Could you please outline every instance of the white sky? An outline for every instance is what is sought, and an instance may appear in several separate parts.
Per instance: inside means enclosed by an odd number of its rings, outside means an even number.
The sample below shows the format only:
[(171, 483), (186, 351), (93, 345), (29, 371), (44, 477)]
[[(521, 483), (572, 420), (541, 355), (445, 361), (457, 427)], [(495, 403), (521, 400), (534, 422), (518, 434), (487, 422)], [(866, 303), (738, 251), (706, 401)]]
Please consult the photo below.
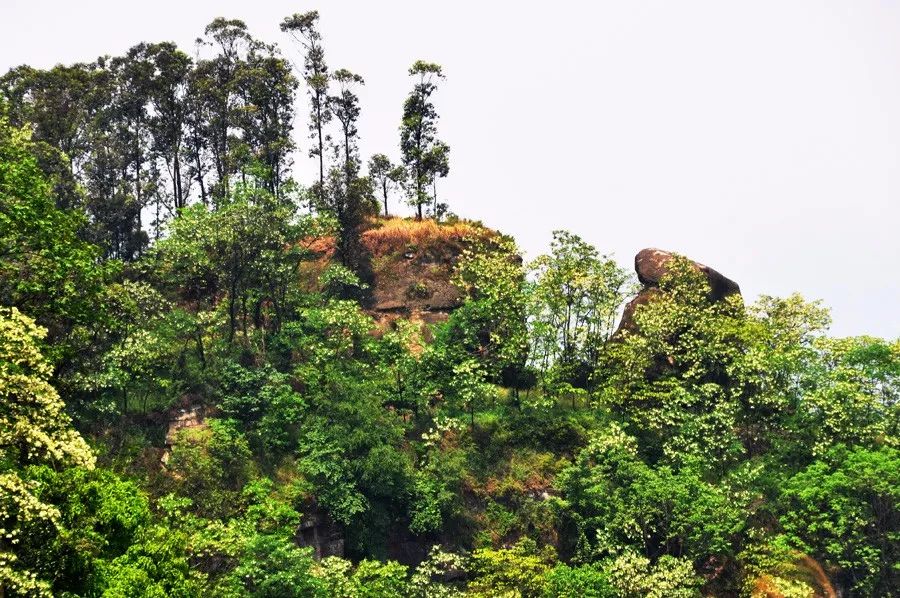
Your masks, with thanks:
[[(205, 24), (217, 16), (243, 19), (257, 38), (279, 42), (289, 58), (299, 56), (277, 27), (286, 14), (318, 9), (329, 66), (348, 68), (366, 77), (361, 126), (363, 156), (382, 151), (397, 159), (401, 104), (411, 85), (405, 71), (416, 58), (442, 63), (448, 78), (437, 95), (440, 136), (451, 145), (451, 173), (438, 190), (454, 211), (515, 235), (530, 258), (547, 249), (552, 229), (570, 229), (629, 267), (633, 254), (647, 245), (678, 251), (715, 268), (737, 281), (750, 300), (762, 293), (783, 296), (796, 290), (833, 308), (833, 334), (900, 335), (900, 3), (885, 0), (530, 2), (323, 1), (316, 4), (263, 1), (4, 0), (0, 25), (0, 72), (21, 62), (43, 67), (121, 53), (136, 42), (173, 40), (190, 53)], [(301, 179), (312, 178), (313, 166), (301, 154), (297, 170)], [(305, 121), (297, 122), (296, 137), (306, 150)]]

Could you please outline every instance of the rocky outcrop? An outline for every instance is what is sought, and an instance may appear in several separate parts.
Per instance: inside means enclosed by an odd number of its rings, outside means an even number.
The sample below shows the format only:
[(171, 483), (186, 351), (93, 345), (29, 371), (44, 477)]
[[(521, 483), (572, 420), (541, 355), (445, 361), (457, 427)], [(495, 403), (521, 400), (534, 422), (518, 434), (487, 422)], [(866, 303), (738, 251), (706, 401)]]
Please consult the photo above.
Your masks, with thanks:
[[(632, 331), (636, 328), (633, 316), (637, 308), (650, 302), (659, 292), (659, 284), (662, 279), (669, 271), (670, 264), (677, 254), (654, 248), (647, 248), (638, 252), (635, 257), (635, 270), (643, 288), (625, 307), (619, 327), (616, 334), (622, 331)], [(690, 261), (696, 270), (705, 275), (710, 286), (710, 300), (718, 301), (735, 294), (740, 294), (740, 289), (738, 284), (714, 269), (701, 263)]]
[(381, 258), (375, 266), (375, 283), (372, 290), (372, 311), (379, 313), (400, 313), (407, 316), (414, 313), (449, 313), (461, 304), (462, 297), (457, 287), (451, 283), (452, 274), (461, 252), (461, 245), (445, 242), (425, 249)]
[[(647, 288), (657, 288), (661, 279), (668, 273), (668, 266), (675, 256), (673, 253), (653, 248), (648, 248), (640, 251), (635, 257), (635, 268), (639, 281)], [(700, 263), (691, 261), (694, 267), (706, 276), (711, 288), (711, 299), (718, 300), (736, 293), (740, 293), (740, 289), (738, 284), (710, 267)]]
[(170, 453), (180, 431), (187, 429), (199, 428), (205, 426), (206, 409), (200, 404), (192, 404), (192, 397), (186, 397), (182, 399), (182, 407), (172, 409), (169, 415), (169, 421), (163, 452), (161, 458), (161, 462), (164, 467), (168, 464)]
[(296, 535), (296, 542), (300, 547), (312, 547), (314, 556), (318, 560), (331, 556), (344, 557), (345, 542), (342, 530), (325, 511), (320, 508), (314, 501), (310, 501), (302, 510), (301, 522)]

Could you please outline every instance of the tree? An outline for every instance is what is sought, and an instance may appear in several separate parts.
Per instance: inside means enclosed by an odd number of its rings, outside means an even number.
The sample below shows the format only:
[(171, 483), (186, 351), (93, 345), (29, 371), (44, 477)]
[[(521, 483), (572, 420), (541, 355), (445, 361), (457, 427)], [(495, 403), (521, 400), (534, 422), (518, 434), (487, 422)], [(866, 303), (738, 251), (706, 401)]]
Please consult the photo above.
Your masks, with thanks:
[(6, 468), (34, 463), (69, 464), (92, 467), (94, 458), (81, 436), (71, 427), (71, 421), (64, 411), (64, 405), (53, 387), (48, 383), (53, 369), (40, 352), (37, 344), (45, 338), (47, 331), (15, 308), (4, 308), (0, 313), (0, 392), (3, 396), (1, 417), (5, 425), (0, 432), (0, 462)]
[(2, 308), (0, 312), (0, 424), (0, 526), (4, 530), (0, 542), (0, 594), (7, 590), (20, 594), (50, 595), (49, 584), (27, 568), (29, 559), (17, 546), (22, 537), (40, 530), (52, 530), (57, 526), (60, 515), (59, 510), (39, 498), (39, 486), (28, 480), (22, 471), (26, 466), (44, 464), (59, 468), (78, 466), (89, 468), (94, 467), (94, 456), (86, 443), (72, 426), (62, 401), (54, 388), (48, 383), (53, 369), (40, 353), (38, 344), (47, 333), (16, 308)]
[(91, 322), (96, 316), (96, 303), (105, 271), (96, 264), (99, 254), (97, 248), (82, 240), (79, 235), (85, 224), (83, 217), (76, 212), (59, 209), (52, 193), (53, 188), (42, 172), (32, 150), (29, 132), (9, 125), (0, 103), (0, 304), (19, 308), (29, 314), (50, 331), (50, 337), (55, 344), (61, 342), (75, 325)]
[(261, 335), (278, 330), (287, 317), (296, 268), (306, 252), (296, 241), (303, 236), (303, 223), (296, 217), (296, 205), (273, 196), (263, 187), (251, 183), (234, 185), (231, 194), (222, 200), (217, 211), (202, 205), (190, 206), (171, 224), (169, 236), (157, 245), (155, 254), (159, 259), (159, 275), (196, 302), (213, 301), (220, 295), (227, 319), (227, 338), (230, 343), (239, 329), (243, 332), (245, 342), (249, 342), (251, 329), (259, 331)]
[(499, 381), (505, 371), (521, 369), (526, 363), (528, 343), (526, 324), (526, 307), (525, 271), (515, 242), (510, 237), (470, 238), (468, 245), (461, 255), (453, 280), (465, 297), (463, 305), (452, 313), (447, 327), (438, 340), (451, 355), (451, 368), (475, 356), (482, 363), (488, 380)]
[(63, 152), (68, 163), (69, 170), (76, 175), (80, 174), (89, 153), (91, 140), (89, 129), (92, 119), (103, 102), (106, 88), (103, 82), (108, 76), (102, 64), (97, 63), (87, 64), (80, 63), (69, 66), (59, 65), (45, 71), (26, 66), (16, 67), (2, 77), (3, 92), (9, 104), (9, 118), (14, 127), (31, 127), (35, 141), (47, 143)]
[(827, 452), (830, 447), (840, 443), (874, 447), (883, 442), (900, 449), (900, 441), (896, 440), (900, 434), (900, 341), (889, 342), (871, 337), (855, 337), (836, 339), (822, 337), (815, 339), (813, 346), (818, 352), (818, 359), (805, 373), (806, 384), (799, 411), (803, 433), (801, 437), (818, 457)]
[(417, 217), (420, 221), (423, 216), (423, 206), (433, 202), (427, 191), (428, 184), (433, 184), (436, 176), (445, 176), (449, 170), (447, 159), (449, 147), (437, 140), (436, 133), (437, 112), (430, 98), (437, 89), (437, 82), (445, 77), (439, 64), (416, 61), (409, 70), (409, 75), (417, 78), (412, 91), (405, 101), (400, 132), (400, 144), (404, 165), (408, 172), (410, 203), (417, 209)]
[(332, 75), (332, 79), (338, 84), (340, 93), (328, 98), (332, 113), (341, 125), (342, 139), (343, 167), (346, 178), (346, 183), (349, 187), (351, 179), (359, 172), (358, 143), (359, 133), (357, 127), (357, 123), (360, 113), (358, 98), (353, 90), (356, 85), (364, 85), (363, 78), (345, 69), (339, 69)]
[(142, 229), (142, 211), (156, 193), (159, 183), (159, 173), (149, 156), (151, 141), (149, 122), (149, 98), (153, 65), (145, 56), (146, 44), (139, 44), (128, 51), (125, 56), (99, 60), (109, 74), (103, 95), (106, 100), (91, 123), (91, 159), (86, 168), (88, 195), (87, 208), (93, 222), (95, 242), (106, 250), (106, 257), (126, 261), (133, 261), (145, 250), (149, 239)]
[(337, 254), (344, 265), (351, 268), (358, 274), (362, 274), (362, 250), (359, 237), (366, 216), (378, 209), (374, 206), (371, 182), (367, 179), (359, 176), (360, 166), (357, 123), (360, 112), (358, 98), (354, 92), (355, 86), (364, 84), (363, 78), (345, 69), (339, 69), (332, 75), (341, 93), (329, 97), (330, 111), (341, 125), (341, 140), (333, 146), (334, 152), (341, 164), (330, 172), (327, 198), (324, 207), (335, 216), (338, 224)]
[(694, 467), (651, 467), (639, 458), (637, 442), (612, 423), (607, 429), (596, 433), (570, 466), (560, 473), (559, 487), (563, 494), (565, 516), (575, 524), (568, 538), (577, 561), (590, 562), (615, 555), (624, 546), (653, 559), (666, 555), (679, 558), (686, 556), (696, 563), (707, 557), (729, 557), (735, 553), (737, 536), (744, 526), (744, 505), (738, 504), (721, 488), (707, 482)]
[(174, 342), (160, 334), (161, 322), (165, 314), (171, 311), (172, 306), (149, 284), (125, 281), (108, 285), (102, 298), (104, 309), (104, 324), (102, 330), (106, 335), (99, 331), (94, 331), (94, 343), (100, 350), (94, 372), (80, 372), (77, 381), (81, 390), (93, 391), (113, 391), (121, 401), (120, 413), (127, 413), (129, 406), (129, 396), (140, 400), (145, 409), (149, 398), (164, 398), (172, 382), (168, 369), (176, 359)]
[(207, 139), (206, 145), (210, 152), (216, 175), (216, 181), (212, 188), (213, 199), (218, 201), (228, 196), (231, 175), (238, 171), (237, 165), (241, 151), (237, 144), (238, 139), (232, 134), (232, 129), (237, 127), (237, 115), (241, 108), (237, 85), (239, 71), (246, 59), (246, 53), (255, 43), (249, 34), (245, 22), (235, 19), (229, 20), (220, 17), (212, 21), (205, 29), (205, 33), (211, 40), (204, 43), (218, 46), (218, 54), (210, 60), (198, 62), (197, 71), (201, 76), (199, 93), (205, 106), (206, 122), (203, 129)]
[(448, 205), (443, 202), (438, 202), (437, 187), (437, 178), (442, 177), (446, 177), (449, 173), (449, 153), (450, 149), (448, 145), (441, 141), (436, 141), (431, 149), (427, 152), (424, 162), (425, 171), (429, 173), (432, 191), (432, 216), (439, 221), (448, 210)]
[(554, 231), (550, 254), (539, 257), (529, 266), (534, 279), (529, 308), (529, 325), (531, 340), (531, 360), (542, 374), (544, 386), (548, 391), (557, 383), (565, 383), (586, 389), (590, 373), (597, 368), (601, 350), (613, 332), (617, 313), (627, 291), (630, 275), (610, 258), (600, 255), (596, 249), (576, 235), (565, 231)]
[(245, 62), (238, 68), (236, 87), (243, 103), (237, 121), (242, 132), (242, 139), (253, 161), (264, 168), (261, 176), (264, 187), (273, 195), (281, 196), (290, 164), (290, 156), (294, 148), (291, 134), (293, 123), (295, 94), (298, 83), (292, 73), (289, 65), (279, 54), (275, 46), (256, 43), (251, 46)]
[(89, 595), (98, 593), (106, 587), (110, 578), (115, 577), (110, 564), (125, 553), (135, 543), (140, 541), (147, 527), (153, 524), (148, 498), (135, 481), (126, 481), (108, 469), (79, 467), (59, 468), (42, 465), (29, 467), (26, 471), (29, 481), (38, 492), (40, 500), (58, 510), (59, 516), (54, 526), (45, 529), (31, 528), (27, 537), (20, 538), (18, 549), (22, 555), (21, 564), (29, 563), (38, 571), (38, 577), (50, 582), (54, 595)]
[(310, 98), (310, 137), (316, 141), (316, 145), (309, 150), (310, 157), (317, 157), (319, 162), (319, 181), (317, 192), (319, 200), (323, 200), (325, 185), (325, 145), (329, 139), (323, 130), (332, 117), (328, 99), (329, 77), (322, 44), (321, 35), (316, 27), (319, 16), (317, 10), (301, 14), (297, 13), (284, 19), (280, 26), (281, 30), (290, 34), (305, 50), (303, 73), (303, 77), (307, 84)]
[(215, 84), (211, 77), (212, 65), (211, 61), (199, 61), (188, 75), (185, 103), (185, 117), (186, 127), (184, 151), (187, 168), (186, 177), (196, 182), (199, 188), (199, 196), (203, 205), (210, 205), (210, 193), (206, 184), (206, 177), (211, 168), (210, 161), (210, 137), (209, 133), (212, 109), (211, 104), (212, 94), (207, 91)]
[(900, 584), (900, 572), (896, 567), (900, 554), (897, 538), (900, 533), (900, 451), (890, 447), (870, 448), (838, 446), (789, 480), (782, 499), (784, 510), (781, 521), (789, 540), (795, 547), (824, 561), (838, 569), (837, 581), (849, 591), (872, 596), (887, 595)]
[(209, 517), (227, 517), (235, 514), (241, 501), (241, 493), (246, 483), (250, 480), (253, 466), (249, 444), (234, 420), (208, 419), (205, 426), (180, 430), (175, 439), (166, 467), (173, 475), (169, 483), (183, 495), (192, 497), (196, 502), (196, 512)]
[(113, 92), (114, 102), (111, 117), (117, 121), (116, 126), (126, 158), (125, 167), (131, 169), (130, 177), (133, 181), (133, 197), (137, 212), (135, 217), (137, 231), (141, 230), (141, 211), (149, 202), (149, 198), (154, 195), (158, 180), (157, 172), (149, 162), (149, 151), (151, 142), (150, 127), (149, 101), (155, 67), (147, 55), (147, 44), (139, 44), (128, 51), (124, 57), (113, 58), (110, 62), (110, 67), (116, 78), (117, 87)]
[(175, 214), (188, 203), (189, 185), (183, 173), (182, 157), (187, 124), (187, 96), (188, 84), (193, 65), (191, 59), (170, 42), (147, 45), (145, 53), (153, 68), (149, 94), (150, 103), (153, 109), (149, 124), (153, 154), (163, 161), (171, 186), (171, 193), (157, 198), (156, 205), (155, 240), (159, 238), (159, 228), (161, 221), (160, 206), (164, 205)]
[(375, 188), (380, 190), (382, 196), (384, 208), (384, 217), (389, 215), (388, 203), (389, 192), (393, 189), (401, 187), (405, 181), (405, 171), (402, 166), (395, 166), (385, 154), (375, 154), (370, 159), (368, 165), (368, 175)]

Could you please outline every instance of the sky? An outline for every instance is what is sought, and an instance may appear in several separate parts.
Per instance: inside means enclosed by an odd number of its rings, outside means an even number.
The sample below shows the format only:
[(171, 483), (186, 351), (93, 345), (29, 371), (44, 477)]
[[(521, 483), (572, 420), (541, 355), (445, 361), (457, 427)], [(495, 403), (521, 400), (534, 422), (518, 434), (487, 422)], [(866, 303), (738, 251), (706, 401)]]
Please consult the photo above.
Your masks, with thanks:
[[(571, 230), (630, 269), (634, 253), (647, 246), (676, 251), (715, 268), (739, 283), (746, 299), (797, 292), (809, 299), (819, 299), (832, 309), (834, 335), (900, 336), (900, 1), (835, 0), (513, 2), (329, 1), (318, 2), (155, 0), (151, 2), (4, 0), (0, 25), (0, 72), (22, 63), (43, 67), (119, 54), (140, 41), (175, 41), (189, 53), (207, 23), (217, 16), (244, 19), (254, 37), (279, 43), (287, 57), (298, 62), (298, 51), (277, 27), (287, 14), (317, 9), (330, 67), (344, 67), (363, 75), (361, 132), (363, 156), (381, 152), (397, 159), (402, 103), (412, 84), (405, 71), (418, 58), (442, 64), (447, 76), (435, 98), (440, 115), (439, 136), (451, 146), (450, 176), (438, 184), (438, 194), (454, 212), (514, 235), (529, 258), (547, 250), (553, 229)], [(301, 103), (294, 134), (303, 151), (309, 147)], [(299, 179), (312, 179), (315, 165), (300, 154), (296, 170)]]

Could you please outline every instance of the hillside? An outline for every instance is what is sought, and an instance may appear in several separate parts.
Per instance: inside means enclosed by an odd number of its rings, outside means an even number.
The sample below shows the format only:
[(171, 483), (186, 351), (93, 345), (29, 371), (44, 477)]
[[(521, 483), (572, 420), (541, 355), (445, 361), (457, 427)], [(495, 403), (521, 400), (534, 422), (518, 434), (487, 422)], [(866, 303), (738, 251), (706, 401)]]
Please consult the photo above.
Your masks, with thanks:
[[(646, 248), (625, 268), (576, 231), (547, 231), (547, 252), (525, 262), (514, 238), (452, 213), (441, 181), (450, 174), (450, 146), (440, 138), (436, 96), (446, 77), (441, 65), (416, 59), (407, 71), (410, 89), (398, 109), (396, 156), (360, 154), (360, 75), (329, 65), (316, 11), (286, 16), (278, 28), (302, 56), (292, 60), (237, 19), (214, 18), (190, 54), (170, 42), (138, 43), (122, 55), (44, 69), (20, 66), (0, 78), (0, 597), (515, 598), (896, 597), (900, 575), (900, 339), (832, 336), (828, 308), (798, 295), (748, 297), (728, 275), (670, 249)], [(299, 181), (292, 166), (306, 155), (313, 176)], [(584, 229), (601, 238), (601, 223), (585, 217)]]

